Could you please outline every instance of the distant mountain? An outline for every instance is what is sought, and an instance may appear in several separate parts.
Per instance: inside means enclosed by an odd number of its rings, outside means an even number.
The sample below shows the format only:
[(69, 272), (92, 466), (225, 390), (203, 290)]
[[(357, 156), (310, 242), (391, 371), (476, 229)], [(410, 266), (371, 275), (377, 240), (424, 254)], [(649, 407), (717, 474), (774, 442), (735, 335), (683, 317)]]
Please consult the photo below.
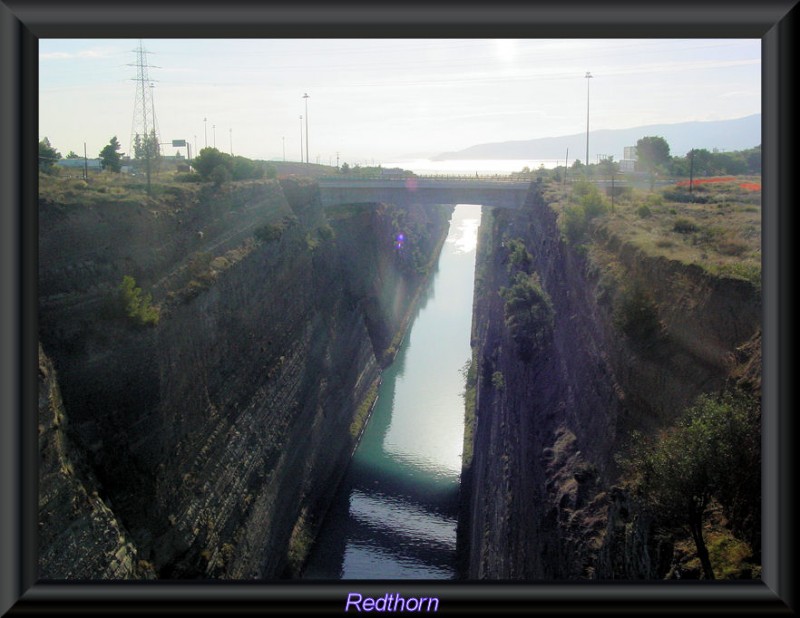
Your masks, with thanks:
[[(761, 113), (737, 119), (720, 121), (706, 121), (644, 126), (624, 129), (590, 131), (590, 157), (593, 163), (597, 154), (613, 155), (615, 160), (622, 160), (625, 146), (634, 146), (639, 139), (646, 136), (661, 136), (670, 144), (670, 153), (675, 156), (686, 154), (693, 148), (728, 150), (741, 150), (758, 146), (761, 142)], [(586, 132), (573, 135), (475, 145), (460, 151), (443, 153), (434, 157), (433, 160), (496, 159), (564, 159), (568, 148), (570, 160), (585, 158), (586, 146)]]

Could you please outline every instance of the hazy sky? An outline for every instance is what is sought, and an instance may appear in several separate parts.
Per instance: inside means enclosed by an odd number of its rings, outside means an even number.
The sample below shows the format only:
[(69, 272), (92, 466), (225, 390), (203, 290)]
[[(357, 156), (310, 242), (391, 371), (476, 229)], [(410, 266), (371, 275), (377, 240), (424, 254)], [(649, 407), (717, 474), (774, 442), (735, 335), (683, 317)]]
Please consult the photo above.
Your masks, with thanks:
[[(204, 117), (210, 147), (215, 139), (218, 149), (253, 158), (280, 159), (295, 160), (300, 156), (300, 115), (304, 114), (303, 94), (308, 92), (309, 142), (312, 162), (335, 163), (337, 151), (341, 162), (376, 163), (455, 150), (481, 143), (575, 134), (586, 131), (587, 71), (591, 71), (590, 90), (591, 129), (611, 129), (653, 124), (736, 118), (761, 112), (761, 40), (524, 39), (252, 40), (145, 39), (161, 142), (184, 138), (204, 147)], [(114, 134), (129, 153), (134, 107), (137, 39), (102, 40), (40, 39), (40, 138), (47, 136), (63, 156), (71, 149), (82, 154), (85, 141), (90, 156), (95, 156)]]

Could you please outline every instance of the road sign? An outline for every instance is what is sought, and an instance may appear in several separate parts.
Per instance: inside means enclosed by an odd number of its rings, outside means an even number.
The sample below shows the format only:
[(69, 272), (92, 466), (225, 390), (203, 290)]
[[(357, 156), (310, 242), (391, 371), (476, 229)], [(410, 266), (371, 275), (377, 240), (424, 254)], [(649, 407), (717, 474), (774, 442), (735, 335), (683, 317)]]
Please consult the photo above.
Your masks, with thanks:
[(172, 146), (175, 147), (186, 147), (186, 142), (185, 138), (180, 140), (172, 140)]

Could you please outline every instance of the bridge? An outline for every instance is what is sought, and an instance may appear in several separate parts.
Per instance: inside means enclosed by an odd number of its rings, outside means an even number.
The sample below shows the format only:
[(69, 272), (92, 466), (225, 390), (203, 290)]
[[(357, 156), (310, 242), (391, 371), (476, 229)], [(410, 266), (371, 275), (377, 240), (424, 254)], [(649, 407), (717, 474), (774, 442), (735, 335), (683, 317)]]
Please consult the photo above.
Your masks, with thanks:
[(405, 178), (319, 178), (319, 185), (322, 204), (324, 208), (345, 204), (390, 203), (395, 205), (418, 204), (434, 205), (443, 204), (474, 204), (513, 209), (521, 209), (531, 186), (531, 181), (521, 181), (504, 178), (434, 177), (414, 177)]

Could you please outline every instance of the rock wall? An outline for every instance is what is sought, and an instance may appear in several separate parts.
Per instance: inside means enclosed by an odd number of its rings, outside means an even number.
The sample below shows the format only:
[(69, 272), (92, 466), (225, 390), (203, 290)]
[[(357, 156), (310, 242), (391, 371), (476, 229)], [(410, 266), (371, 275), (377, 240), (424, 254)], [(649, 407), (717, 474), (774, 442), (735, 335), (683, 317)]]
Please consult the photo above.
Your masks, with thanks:
[(99, 493), (99, 484), (83, 456), (66, 433), (67, 421), (54, 368), (40, 347), (38, 367), (38, 409), (39, 413), (38, 442), (40, 455), (39, 474), (39, 539), (40, 577), (46, 580), (79, 578), (96, 579), (155, 579), (155, 573), (150, 565), (140, 559), (138, 551), (125, 527), (118, 521), (108, 503)]
[[(402, 312), (425, 277), (407, 255), (396, 251), (391, 233), (402, 221), (426, 231), (412, 244), (419, 256), (433, 257), (447, 230), (447, 214), (434, 209), (374, 207), (356, 215), (342, 213), (328, 224), (313, 183), (270, 181), (188, 192), (189, 201), (157, 201), (143, 205), (112, 205), (109, 210), (49, 203), (40, 207), (41, 341), (58, 368), (72, 438), (83, 453), (118, 521), (124, 523), (140, 556), (161, 578), (274, 578), (295, 573), (347, 464), (365, 417), (357, 414), (371, 403), (388, 343), (402, 326)], [(162, 310), (158, 326), (137, 326), (109, 311), (109, 299), (123, 274), (133, 274)], [(60, 546), (54, 536), (40, 567), (63, 577), (128, 577), (128, 571), (66, 571), (50, 557)], [(64, 515), (54, 508), (54, 521)]]
[[(650, 538), (648, 521), (617, 484), (619, 472), (613, 459), (632, 429), (647, 429), (670, 422), (700, 393), (714, 391), (738, 375), (752, 378), (760, 353), (760, 301), (758, 291), (742, 281), (712, 277), (696, 267), (651, 258), (597, 228), (590, 252), (577, 252), (561, 240), (555, 213), (533, 187), (524, 210), (519, 213), (496, 210), (484, 213), (478, 252), (473, 330), (476, 371), (476, 422), (472, 461), (463, 474), (460, 545), (465, 577), (497, 579), (638, 579), (662, 577), (671, 558), (671, 549)], [(500, 289), (510, 285), (508, 240), (522, 239), (554, 310), (554, 325), (529, 362), (521, 359), (506, 323)], [(651, 295), (662, 330), (647, 342), (625, 334), (614, 323), (620, 296), (634, 284), (642, 284)]]

